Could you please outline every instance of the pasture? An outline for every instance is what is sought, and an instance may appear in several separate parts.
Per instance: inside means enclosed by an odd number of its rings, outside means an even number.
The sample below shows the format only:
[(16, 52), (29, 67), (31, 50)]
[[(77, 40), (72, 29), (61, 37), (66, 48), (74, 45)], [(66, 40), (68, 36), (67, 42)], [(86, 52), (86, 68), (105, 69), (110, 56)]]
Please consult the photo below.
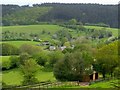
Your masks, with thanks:
[(19, 48), (21, 45), (26, 44), (35, 45), (40, 43), (41, 42), (29, 41), (4, 41), (1, 43), (8, 43)]
[[(23, 75), (20, 70), (19, 68), (14, 68), (16, 69), (6, 70), (8, 71), (3, 71), (2, 77), (2, 81), (8, 85), (21, 85), (21, 84), (23, 80)], [(40, 72), (36, 73), (36, 78), (37, 78), (39, 82), (48, 81), (55, 81), (56, 80), (53, 74), (53, 72), (49, 72), (39, 71)]]
[[(2, 72), (2, 81), (6, 83), (8, 85), (21, 85), (23, 78), (23, 74), (22, 74), (20, 69), (18, 68), (14, 68), (16, 69), (7, 70)], [(40, 70), (37, 74), (36, 72), (36, 77), (40, 82), (43, 81), (55, 81), (56, 80), (53, 74), (53, 72), (47, 72)], [(11, 56), (0, 56), (0, 63), (3, 63), (4, 65), (5, 62), (10, 63), (9, 60), (10, 62), (9, 57)]]
[[(25, 25), (27, 26), (24, 25), (20, 26), (3, 26), (3, 32), (7, 31), (21, 33), (27, 33), (31, 34), (31, 33), (35, 34), (37, 33), (41, 39), (50, 41), (52, 39), (52, 35), (59, 30), (63, 30), (62, 29), (70, 31), (70, 33), (71, 33), (73, 37), (77, 37), (81, 35), (85, 35), (84, 34), (83, 32), (78, 33), (77, 34), (75, 30), (66, 28), (56, 25)], [(23, 80), (23, 74), (22, 74), (20, 69), (18, 68), (13, 68), (15, 69), (11, 69), (9, 70), (3, 71), (2, 76), (2, 81), (6, 83), (8, 85), (21, 85)], [(48, 72), (41, 70), (37, 73), (36, 74), (36, 78), (40, 81), (38, 82), (49, 81), (56, 81), (55, 76), (54, 78), (53, 72)], [(41, 42), (29, 41), (2, 41), (4, 42), (0, 42), (1, 43), (8, 43), (15, 46), (19, 48), (20, 46), (24, 44), (28, 44), (35, 45), (40, 43)], [(110, 82), (98, 82), (100, 83), (96, 83), (89, 86), (87, 88), (96, 88), (100, 87), (107, 88), (111, 88)], [(4, 67), (4, 64), (9, 63), (10, 63), (9, 58), (11, 56), (0, 56), (0, 63), (4, 63), (3, 64)], [(106, 30), (108, 30), (112, 32), (114, 36), (118, 36), (118, 30), (114, 28), (106, 28)], [(97, 30), (101, 30), (103, 29), (104, 31), (103, 27), (91, 26), (85, 26), (85, 28), (88, 28)], [(72, 88), (81, 88), (80, 86), (73, 87), (72, 85)], [(104, 39), (100, 39), (103, 41), (107, 38), (102, 38)], [(95, 40), (94, 42), (91, 43), (97, 44)], [(44, 32), (46, 33), (42, 34), (44, 30)], [(45, 52), (49, 52), (51, 51), (47, 51)], [(82, 87), (82, 88), (86, 88), (86, 87)], [(67, 88), (69, 88), (68, 86)], [(65, 87), (66, 89), (66, 86)]]

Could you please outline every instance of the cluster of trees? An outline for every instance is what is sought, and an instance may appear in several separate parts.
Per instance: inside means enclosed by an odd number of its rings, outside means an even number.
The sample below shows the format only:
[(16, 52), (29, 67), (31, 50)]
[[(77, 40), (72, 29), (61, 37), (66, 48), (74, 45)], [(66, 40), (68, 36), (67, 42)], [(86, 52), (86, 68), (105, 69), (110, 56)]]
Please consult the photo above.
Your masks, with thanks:
[[(20, 24), (18, 25), (25, 24), (38, 24), (40, 22), (44, 22), (59, 23), (68, 21), (73, 18), (74, 18), (79, 21), (83, 22), (84, 24), (86, 23), (106, 23), (101, 25), (104, 26), (110, 25), (112, 27), (117, 27), (118, 23), (117, 15), (118, 11), (118, 6), (116, 5), (108, 5), (90, 4), (76, 4), (52, 3), (44, 3), (42, 4), (34, 4), (33, 7), (26, 6), (8, 5), (3, 5), (2, 9), (3, 13), (3, 20), (2, 18), (3, 25), (13, 25)], [(106, 24), (108, 25), (105, 25)]]
[(104, 79), (106, 76), (106, 74), (110, 74), (112, 78), (113, 76), (113, 74), (118, 66), (119, 66), (119, 59), (120, 57), (118, 53), (118, 41), (116, 41), (114, 42), (109, 44), (102, 47), (98, 49), (95, 55), (96, 60), (94, 60), (94, 62), (93, 66), (95, 70), (101, 73), (102, 73)]
[(90, 73), (91, 75), (93, 71), (91, 67), (92, 63), (92, 59), (91, 54), (89, 51), (85, 50), (89, 48), (87, 47), (82, 46), (81, 44), (79, 47), (85, 47), (81, 48), (74, 48), (76, 49), (72, 51), (74, 52), (69, 52), (69, 50), (66, 54), (65, 52), (65, 57), (61, 60), (60, 60), (55, 64), (54, 69), (54, 74), (56, 78), (56, 79), (64, 81), (83, 81), (83, 77), (87, 75), (87, 77)]
[(107, 28), (103, 28), (99, 30), (91, 29), (89, 29), (85, 28), (81, 22), (77, 22), (77, 20), (76, 19), (72, 19), (66, 24), (61, 24), (60, 26), (72, 29), (76, 30), (76, 33), (81, 32), (85, 33), (87, 37), (90, 37), (94, 39), (99, 38), (99, 39), (103, 38), (110, 37), (112, 36), (112, 32), (107, 30), (105, 29)]
[(3, 52), (0, 52), (0, 55), (5, 56), (14, 55), (18, 55), (19, 53), (19, 49), (16, 47), (10, 44), (6, 43), (2, 43), (1, 45), (0, 43), (0, 50)]
[(63, 30), (65, 29), (61, 30), (60, 30), (55, 33), (52, 37), (54, 39), (61, 41), (60, 45), (62, 45), (66, 42), (71, 40), (72, 39), (72, 35), (70, 34), (68, 30)]
[(70, 48), (66, 48), (65, 50), (61, 51), (53, 51), (49, 52), (42, 50), (35, 46), (27, 45), (23, 45), (21, 48), (21, 54), (20, 52), (19, 56), (11, 56), (9, 62), (3, 62), (3, 66), (2, 69), (5, 70), (18, 67), (20, 68), (24, 76), (23, 84), (26, 85), (31, 84), (38, 83), (38, 81), (35, 76), (35, 75), (40, 69), (42, 70), (49, 71), (53, 71), (56, 78), (57, 79), (63, 81), (83, 81), (84, 76), (88, 76), (88, 75), (93, 73), (94, 70), (103, 75), (103, 78), (106, 78), (106, 74), (108, 77), (108, 75), (112, 77), (119, 77), (119, 56), (120, 58), (118, 51), (118, 41), (116, 41), (107, 45), (105, 45), (99, 48), (95, 48), (91, 47), (88, 40), (84, 38), (82, 38), (72, 42), (75, 44), (75, 48), (74, 49)]
[(7, 43), (3, 43), (1, 44), (0, 45), (0, 50), (3, 52), (0, 52), (0, 55), (5, 56), (15, 55), (19, 55), (21, 53), (27, 52), (27, 53), (32, 55), (33, 54), (38, 53), (36, 52), (42, 51), (42, 48), (37, 46), (26, 44), (24, 44), (20, 47), (19, 48), (13, 45)]
[(2, 39), (3, 41), (14, 40), (29, 40), (34, 39), (32, 40), (38, 41), (39, 37), (39, 34), (33, 33), (29, 33), (31, 34), (22, 32), (20, 33), (7, 31), (3, 31), (2, 34)]
[(84, 43), (84, 45), (79, 44), (81, 45), (76, 46), (74, 50), (72, 50), (72, 53), (69, 49), (66, 53), (64, 58), (56, 63), (54, 67), (54, 73), (55, 77), (59, 80), (70, 81), (75, 81), (77, 80), (82, 81), (83, 77), (83, 76), (92, 74), (94, 69), (98, 73), (102, 74), (104, 79), (106, 78), (106, 75), (112, 77), (120, 77), (119, 74), (120, 74), (118, 68), (119, 70), (119, 60), (120, 56), (118, 54), (118, 41), (116, 41), (114, 42), (97, 49), (90, 48), (87, 44), (87, 47)]

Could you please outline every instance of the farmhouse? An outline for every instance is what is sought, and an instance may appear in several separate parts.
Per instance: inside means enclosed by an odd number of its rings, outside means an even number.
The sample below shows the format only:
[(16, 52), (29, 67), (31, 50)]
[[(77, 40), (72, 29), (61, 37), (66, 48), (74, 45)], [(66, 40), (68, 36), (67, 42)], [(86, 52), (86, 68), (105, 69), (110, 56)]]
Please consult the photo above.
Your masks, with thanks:
[(95, 71), (93, 71), (93, 73), (89, 75), (85, 75), (83, 76), (83, 80), (81, 81), (85, 82), (94, 81), (98, 79), (98, 73)]
[(51, 50), (56, 50), (56, 47), (55, 46), (51, 46), (50, 45), (49, 50), (53, 51)]
[(60, 46), (59, 49), (63, 51), (66, 47), (67, 46)]

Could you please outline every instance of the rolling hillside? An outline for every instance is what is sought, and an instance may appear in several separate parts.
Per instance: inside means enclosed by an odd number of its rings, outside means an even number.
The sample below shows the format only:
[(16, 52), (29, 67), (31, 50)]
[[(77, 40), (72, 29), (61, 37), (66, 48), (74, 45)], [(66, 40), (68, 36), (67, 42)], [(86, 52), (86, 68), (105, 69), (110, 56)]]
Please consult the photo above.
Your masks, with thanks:
[(32, 24), (36, 24), (42, 22), (49, 22), (54, 23), (65, 22), (73, 18), (74, 18), (79, 21), (83, 23), (104, 23), (110, 25), (112, 27), (117, 27), (118, 21), (118, 6), (116, 5), (109, 5), (91, 4), (73, 4), (55, 3), (44, 3), (42, 4), (34, 4), (33, 7), (27, 6), (28, 5), (24, 6), (8, 5), (3, 5), (3, 25), (14, 25), (18, 24), (19, 25)]
[(38, 22), (38, 20), (37, 19), (45, 14), (53, 8), (51, 7), (31, 7), (29, 8), (25, 7), (27, 8), (22, 8), (18, 10), (11, 13), (12, 14), (8, 14), (4, 16), (3, 17), (3, 25), (5, 23), (9, 25), (18, 25), (16, 24), (20, 25), (33, 24), (39, 23)]

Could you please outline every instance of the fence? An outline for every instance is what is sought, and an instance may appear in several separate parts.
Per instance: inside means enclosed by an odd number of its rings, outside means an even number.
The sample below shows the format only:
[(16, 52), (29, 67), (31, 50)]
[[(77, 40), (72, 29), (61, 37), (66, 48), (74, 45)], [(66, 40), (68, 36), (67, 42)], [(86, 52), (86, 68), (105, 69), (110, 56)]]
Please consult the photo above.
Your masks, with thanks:
[(67, 85), (67, 86), (71, 85), (74, 86), (78, 86), (79, 84), (79, 83), (75, 81), (73, 82), (41, 82), (38, 84), (31, 85), (23, 86), (13, 86), (3, 87), (3, 90), (5, 89), (6, 90), (11, 90), (9, 89), (14, 90), (24, 89), (27, 90), (27, 89), (30, 90), (35, 89), (35, 88), (40, 90), (46, 88), (56, 88), (57, 86), (57, 88)]

